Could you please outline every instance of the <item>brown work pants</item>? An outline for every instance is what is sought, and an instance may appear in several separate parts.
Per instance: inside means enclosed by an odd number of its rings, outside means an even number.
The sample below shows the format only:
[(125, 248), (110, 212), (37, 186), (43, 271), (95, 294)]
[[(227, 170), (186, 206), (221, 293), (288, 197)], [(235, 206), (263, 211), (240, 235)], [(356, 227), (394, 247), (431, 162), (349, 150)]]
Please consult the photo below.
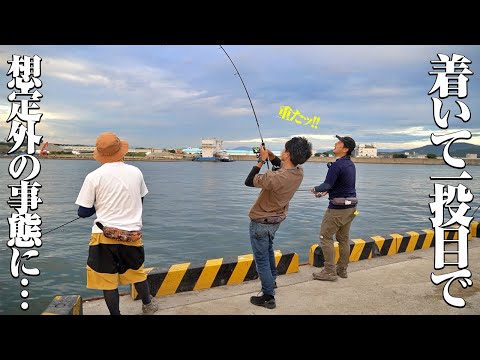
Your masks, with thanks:
[(332, 274), (336, 274), (335, 263), (334, 235), (339, 244), (339, 256), (337, 268), (346, 270), (349, 264), (350, 246), (349, 236), (351, 224), (355, 216), (356, 207), (352, 208), (340, 209), (332, 209), (328, 208), (325, 213), (320, 228), (320, 244), (324, 257), (324, 267), (325, 271)]

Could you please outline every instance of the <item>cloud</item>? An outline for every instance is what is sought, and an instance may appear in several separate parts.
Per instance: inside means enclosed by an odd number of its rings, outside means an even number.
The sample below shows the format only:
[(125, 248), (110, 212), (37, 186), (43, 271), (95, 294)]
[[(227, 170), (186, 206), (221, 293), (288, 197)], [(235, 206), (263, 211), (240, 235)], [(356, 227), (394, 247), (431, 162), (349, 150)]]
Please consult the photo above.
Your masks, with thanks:
[(348, 96), (367, 97), (371, 98), (392, 97), (397, 97), (405, 96), (409, 94), (409, 90), (404, 87), (400, 87), (386, 86), (382, 87), (373, 85), (375, 86), (357, 86), (356, 88), (352, 88), (342, 93), (343, 95)]
[[(259, 141), (255, 118), (241, 82), (229, 60), (217, 45), (193, 46), (86, 46), (67, 45), (63, 46), (0, 46), (0, 68), (7, 72), (12, 54), (38, 54), (42, 56), (42, 101), (40, 105), (44, 115), (41, 127), (49, 138), (54, 136), (76, 144), (80, 138), (88, 138), (106, 129), (114, 129), (139, 145), (161, 147), (200, 143), (201, 137), (217, 136), (229, 144), (257, 145)], [(370, 45), (320, 46), (269, 46), (227, 45), (226, 49), (238, 68), (251, 97), (264, 139), (268, 145), (281, 147), (296, 132), (303, 133), (318, 148), (332, 149), (336, 134), (353, 136), (359, 143), (378, 143), (396, 147), (418, 141), (428, 143), (430, 134), (435, 129), (431, 99), (427, 94), (435, 79), (427, 74), (432, 69), (430, 61), (437, 58), (437, 53), (464, 53), (474, 64), (480, 61), (480, 46), (430, 45), (375, 46)], [(285, 104), (298, 109), (306, 116), (317, 116), (321, 119), (317, 130), (278, 119), (279, 108)], [(463, 127), (471, 130), (475, 141), (477, 132), (473, 121), (480, 108), (476, 102), (480, 89), (478, 82), (470, 81), (467, 103), (473, 115), (470, 123), (450, 122), (452, 130)], [(7, 117), (10, 109), (7, 97), (11, 90), (0, 86), (0, 109), (2, 116)], [(444, 110), (455, 112), (459, 108), (445, 103)], [(0, 127), (0, 135), (5, 133), (8, 128), (4, 122)]]

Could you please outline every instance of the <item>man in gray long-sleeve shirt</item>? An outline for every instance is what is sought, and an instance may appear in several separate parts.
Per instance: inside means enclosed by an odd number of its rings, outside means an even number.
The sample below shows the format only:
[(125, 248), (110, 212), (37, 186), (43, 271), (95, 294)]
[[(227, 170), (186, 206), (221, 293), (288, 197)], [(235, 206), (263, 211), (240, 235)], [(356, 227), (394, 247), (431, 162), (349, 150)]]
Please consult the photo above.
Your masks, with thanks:
[[(315, 280), (335, 281), (338, 277), (347, 278), (347, 268), (349, 263), (350, 249), (350, 228), (356, 212), (356, 208), (358, 201), (356, 195), (356, 171), (355, 164), (351, 161), (350, 156), (356, 145), (354, 140), (350, 137), (341, 137), (337, 135), (338, 140), (335, 144), (333, 152), (338, 158), (329, 168), (324, 182), (318, 186), (315, 187), (311, 190), (317, 198), (329, 194), (329, 204), (323, 218), (320, 230), (320, 244), (322, 252), (324, 256), (324, 269), (320, 272), (312, 274)], [(334, 235), (339, 244), (339, 257), (337, 266), (335, 268), (335, 262)]]

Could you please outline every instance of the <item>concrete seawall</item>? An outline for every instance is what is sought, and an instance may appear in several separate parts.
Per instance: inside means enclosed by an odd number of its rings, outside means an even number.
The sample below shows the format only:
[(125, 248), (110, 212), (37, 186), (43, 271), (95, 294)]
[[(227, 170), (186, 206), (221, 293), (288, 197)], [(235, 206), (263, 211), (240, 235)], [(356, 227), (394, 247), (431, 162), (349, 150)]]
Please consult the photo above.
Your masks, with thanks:
[[(434, 238), (435, 232), (431, 229), (425, 229), (420, 231), (411, 231), (404, 234), (393, 233), (385, 236), (378, 235), (361, 238), (351, 239), (350, 244), (350, 262), (368, 259), (383, 256), (429, 248), (434, 246)], [(316, 267), (324, 267), (324, 257), (321, 248), (317, 243), (311, 246), (309, 254), (309, 264)], [(469, 240), (473, 237), (478, 237), (478, 222), (472, 222), (469, 229)], [(446, 240), (458, 240), (458, 232), (454, 230), (446, 230), (444, 235)], [(339, 254), (338, 242), (335, 241), (334, 246), (336, 256), (335, 261), (338, 262)]]
[[(259, 280), (248, 281), (233, 285), (179, 293), (157, 298), (159, 310), (153, 315), (311, 315), (312, 326), (322, 326), (330, 317), (319, 319), (314, 316), (321, 315), (462, 315), (476, 316), (476, 322), (480, 313), (480, 238), (472, 238), (468, 243), (468, 269), (471, 273), (472, 285), (464, 289), (456, 280), (447, 289), (452, 296), (462, 298), (466, 303), (464, 307), (453, 307), (445, 302), (443, 294), (446, 283), (436, 285), (431, 282), (431, 274), (451, 273), (457, 270), (457, 266), (448, 266), (441, 270), (434, 270), (434, 248), (420, 249), (413, 252), (398, 253), (391, 256), (384, 256), (351, 263), (348, 269), (348, 278), (331, 282), (314, 280), (311, 273), (319, 270), (308, 264), (298, 266), (300, 271), (277, 278), (276, 309), (268, 309), (252, 305), (249, 300), (251, 295), (257, 295), (261, 286)], [(142, 315), (140, 300), (133, 301), (129, 294), (120, 297), (120, 307), (122, 315)], [(84, 315), (109, 315), (104, 299), (86, 300), (83, 304)], [(432, 328), (431, 318), (420, 319), (419, 324), (429, 323), (428, 333)], [(362, 317), (354, 319), (357, 326), (364, 326), (366, 319)], [(447, 319), (442, 318), (436, 325), (441, 326)], [(228, 331), (228, 323), (226, 326), (220, 331)], [(446, 249), (454, 249), (451, 243)], [(238, 321), (243, 320), (231, 318), (227, 320)], [(276, 326), (281, 324), (275, 319)], [(282, 323), (285, 319), (279, 318)]]
[(63, 296), (57, 295), (41, 315), (83, 315), (83, 301), (81, 295), (69, 295)]
[[(187, 293), (198, 294), (198, 298), (192, 295), (191, 302), (208, 297), (205, 292), (214, 288), (233, 289), (244, 284), (249, 293), (259, 289), (258, 277), (252, 255), (242, 255), (237, 258), (213, 259), (201, 264), (177, 264), (165, 269), (150, 268), (148, 278), (152, 291), (152, 295), (162, 299)], [(428, 265), (433, 270), (434, 231), (429, 229), (416, 232), (412, 231), (402, 235), (394, 233), (384, 236), (375, 235), (365, 239), (352, 239), (349, 273), (357, 268), (363, 268), (368, 265), (356, 265), (356, 263), (371, 264), (394, 264), (396, 256), (403, 261), (408, 261), (420, 258), (419, 256), (408, 257), (410, 253), (422, 254), (430, 263), (422, 263), (423, 272)], [(318, 245), (312, 245), (309, 256), (309, 263), (301, 266), (298, 263), (298, 254), (285, 251), (276, 251), (276, 262), (279, 273), (278, 283), (283, 284), (293, 283), (299, 279), (303, 282), (312, 280), (311, 273), (316, 267), (323, 266), (321, 252)], [(85, 313), (85, 306), (78, 310), (78, 295), (56, 296), (44, 314), (57, 314), (72, 315)], [(469, 253), (469, 262), (475, 266), (480, 266), (480, 248), (478, 222), (472, 222), (470, 226), (469, 241), (469, 246), (477, 250)], [(97, 313), (109, 314), (102, 298), (97, 300), (84, 300), (84, 304), (89, 303), (90, 309), (85, 314)], [(132, 285), (129, 302), (122, 296), (122, 301), (128, 303), (129, 311), (122, 313), (137, 314), (141, 305), (137, 299), (137, 295)], [(446, 232), (446, 238), (452, 240), (458, 239), (456, 231), (452, 229)], [(422, 274), (428, 279), (418, 280), (430, 285), (429, 290), (433, 285), (429, 279), (429, 272)], [(476, 299), (480, 300), (479, 286), (473, 287)], [(295, 313), (296, 304), (292, 302), (290, 310), (285, 309), (286, 313)], [(263, 310), (252, 309), (247, 299), (244, 306), (261, 314)], [(478, 269), (471, 273), (476, 281), (480, 280)], [(383, 297), (381, 291), (376, 291), (378, 297)], [(408, 273), (408, 278), (419, 274)], [(480, 310), (480, 302), (475, 309)], [(426, 313), (421, 309), (416, 313)], [(303, 275), (296, 276), (296, 272)], [(408, 310), (401, 310), (409, 314)], [(387, 310), (383, 313), (392, 313)], [(455, 244), (447, 244), (451, 247)], [(414, 263), (411, 269), (415, 269)], [(394, 266), (392, 271), (398, 268)], [(362, 313), (360, 308), (357, 312)]]
[[(147, 269), (148, 273), (147, 280), (150, 286), (151, 295), (159, 297), (176, 293), (210, 288), (219, 286), (237, 284), (246, 281), (258, 279), (258, 277), (252, 253), (235, 257), (213, 259), (200, 263), (190, 263), (176, 264), (166, 268), (153, 268)], [(275, 250), (275, 257), (278, 274), (281, 275), (298, 272), (299, 260), (298, 254), (288, 251)], [(131, 286), (132, 299), (138, 299), (138, 295), (134, 286)]]

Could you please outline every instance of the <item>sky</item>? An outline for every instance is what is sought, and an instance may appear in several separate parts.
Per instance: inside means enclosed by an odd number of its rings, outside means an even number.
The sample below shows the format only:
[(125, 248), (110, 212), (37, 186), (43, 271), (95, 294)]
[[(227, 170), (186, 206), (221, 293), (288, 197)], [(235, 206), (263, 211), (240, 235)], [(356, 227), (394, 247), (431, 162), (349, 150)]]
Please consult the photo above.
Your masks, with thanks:
[[(7, 97), (15, 90), (6, 86), (13, 76), (9, 72), (12, 55), (31, 56), (38, 55), (41, 59), (41, 82), (39, 108), (29, 113), (42, 113), (41, 121), (35, 125), (35, 133), (50, 143), (94, 145), (96, 137), (103, 132), (109, 131), (128, 141), (130, 148), (173, 148), (200, 147), (202, 138), (221, 138), (225, 149), (258, 146), (262, 138), (268, 149), (281, 150), (285, 142), (295, 136), (303, 136), (312, 142), (314, 151), (332, 150), (337, 135), (353, 137), (358, 144), (375, 144), (379, 150), (406, 150), (432, 144), (431, 134), (443, 135), (466, 129), (473, 137), (465, 142), (480, 145), (480, 45), (221, 45), (24, 45), (20, 46), (0, 45), (0, 69), (3, 79), (0, 83), (0, 142), (9, 136), (12, 122), (6, 122), (12, 111), (12, 103)], [(434, 119), (433, 98), (440, 98), (440, 89), (430, 93), (436, 81), (432, 61), (439, 60), (438, 54), (445, 54), (451, 59), (453, 54), (463, 55), (470, 60), (466, 97), (450, 96), (442, 99), (441, 117), (450, 110), (447, 128), (439, 128)], [(460, 119), (461, 108), (456, 101), (461, 101), (469, 108), (471, 116), (467, 122)]]

